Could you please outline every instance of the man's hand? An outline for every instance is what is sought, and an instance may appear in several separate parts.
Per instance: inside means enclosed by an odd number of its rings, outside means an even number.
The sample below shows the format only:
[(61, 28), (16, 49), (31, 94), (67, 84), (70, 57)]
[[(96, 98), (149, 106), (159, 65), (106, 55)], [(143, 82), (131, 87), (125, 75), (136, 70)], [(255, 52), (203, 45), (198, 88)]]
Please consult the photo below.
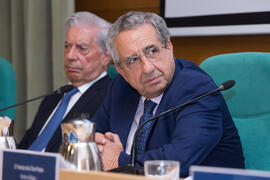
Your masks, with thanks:
[(103, 152), (103, 147), (106, 143), (106, 141), (105, 136), (101, 133), (96, 132), (95, 135), (95, 141), (97, 145), (100, 152), (100, 153)]
[(104, 135), (100, 133), (96, 133), (96, 142), (98, 146), (103, 164), (103, 167), (105, 171), (118, 167), (118, 159), (120, 154), (123, 150), (123, 147), (119, 137), (117, 134), (114, 134), (110, 132), (108, 132)]

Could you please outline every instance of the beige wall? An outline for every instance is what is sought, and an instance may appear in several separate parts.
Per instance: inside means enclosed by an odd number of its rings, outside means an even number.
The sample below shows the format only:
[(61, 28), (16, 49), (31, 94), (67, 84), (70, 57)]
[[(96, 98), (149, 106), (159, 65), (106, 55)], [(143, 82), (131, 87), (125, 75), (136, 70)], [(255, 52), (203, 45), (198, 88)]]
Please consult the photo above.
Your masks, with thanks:
[[(219, 54), (236, 52), (251, 51), (255, 51), (270, 52), (270, 29), (269, 34), (265, 35), (255, 35), (233, 36), (216, 36), (194, 37), (177, 37), (171, 38), (174, 46), (174, 53), (176, 57), (187, 59), (199, 64), (208, 57)], [(154, 12), (159, 14), (160, 8), (160, 0), (76, 0), (76, 11), (90, 11), (98, 15), (111, 22), (115, 21), (120, 15), (129, 11), (147, 11)]]

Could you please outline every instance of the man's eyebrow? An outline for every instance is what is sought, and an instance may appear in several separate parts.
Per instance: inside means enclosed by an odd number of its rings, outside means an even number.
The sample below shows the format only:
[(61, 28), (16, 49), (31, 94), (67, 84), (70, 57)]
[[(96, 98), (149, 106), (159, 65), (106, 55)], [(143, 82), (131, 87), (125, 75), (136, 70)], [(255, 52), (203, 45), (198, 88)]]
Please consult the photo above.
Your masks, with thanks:
[(143, 52), (145, 52), (150, 49), (154, 47), (156, 47), (156, 45), (152, 44), (147, 46), (143, 49)]
[(88, 44), (84, 42), (80, 42), (82, 43), (76, 43), (76, 45), (83, 46), (88, 46)]
[(132, 58), (139, 56), (137, 53), (135, 53), (123, 59), (126, 61), (130, 60)]
[[(147, 46), (143, 48), (142, 52), (144, 53), (148, 51), (150, 49), (154, 47), (156, 47), (156, 45), (152, 44), (148, 45)], [(125, 59), (125, 61), (127, 61), (131, 58), (139, 56), (137, 53), (135, 53), (131, 55), (123, 59)]]
[[(88, 43), (82, 42), (80, 43), (75, 43), (76, 46), (88, 46)], [(66, 39), (64, 43), (70, 44), (74, 44), (72, 43), (69, 41), (68, 42)]]

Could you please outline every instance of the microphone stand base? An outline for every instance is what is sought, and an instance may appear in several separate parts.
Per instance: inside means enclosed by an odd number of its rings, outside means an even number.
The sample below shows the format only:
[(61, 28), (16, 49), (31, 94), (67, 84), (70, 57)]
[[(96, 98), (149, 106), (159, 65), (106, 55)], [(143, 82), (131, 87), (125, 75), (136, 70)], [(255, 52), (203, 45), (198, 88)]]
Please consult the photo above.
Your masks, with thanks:
[(129, 166), (124, 166), (112, 169), (107, 172), (122, 173), (128, 174), (139, 175), (144, 175), (144, 168), (142, 167), (135, 166), (131, 166), (127, 165)]

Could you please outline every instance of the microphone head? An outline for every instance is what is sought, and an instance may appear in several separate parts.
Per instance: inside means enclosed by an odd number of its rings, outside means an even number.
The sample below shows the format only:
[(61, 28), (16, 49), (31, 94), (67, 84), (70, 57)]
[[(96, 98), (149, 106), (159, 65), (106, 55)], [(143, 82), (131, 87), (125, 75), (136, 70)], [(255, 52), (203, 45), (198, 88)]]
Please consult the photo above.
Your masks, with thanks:
[(229, 89), (235, 85), (235, 81), (233, 80), (229, 80), (221, 84), (221, 85), (217, 88), (221, 91)]
[(74, 88), (74, 86), (72, 85), (67, 85), (60, 87), (57, 91), (57, 93), (62, 94), (68, 92)]

